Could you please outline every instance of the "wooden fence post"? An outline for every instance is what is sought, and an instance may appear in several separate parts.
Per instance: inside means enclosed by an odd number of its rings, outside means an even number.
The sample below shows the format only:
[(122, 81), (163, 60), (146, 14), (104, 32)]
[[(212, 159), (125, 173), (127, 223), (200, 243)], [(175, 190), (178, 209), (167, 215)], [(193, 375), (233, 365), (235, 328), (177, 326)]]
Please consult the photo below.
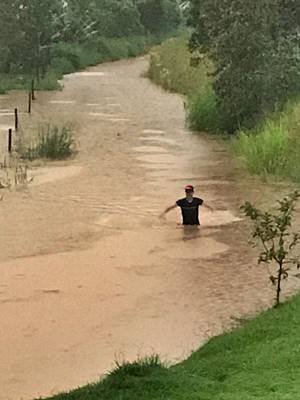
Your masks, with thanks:
[(12, 151), (12, 129), (9, 129), (8, 136), (8, 152), (11, 153)]
[(28, 112), (30, 115), (31, 111), (32, 96), (32, 95), (31, 91), (30, 90), (28, 97)]
[(18, 114), (18, 110), (16, 107), (14, 111), (15, 115), (15, 129), (17, 132), (19, 123)]
[(31, 84), (31, 95), (33, 102), (36, 98), (35, 97), (35, 84), (34, 79), (32, 79)]

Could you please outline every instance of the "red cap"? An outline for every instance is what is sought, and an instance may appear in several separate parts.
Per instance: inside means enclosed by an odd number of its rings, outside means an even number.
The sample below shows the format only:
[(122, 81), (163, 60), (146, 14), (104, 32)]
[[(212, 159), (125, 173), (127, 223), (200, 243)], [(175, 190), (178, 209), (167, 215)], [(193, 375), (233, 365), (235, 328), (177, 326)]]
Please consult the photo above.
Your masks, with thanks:
[(194, 189), (193, 185), (187, 185), (186, 187), (185, 185), (185, 190), (188, 191), (194, 191)]

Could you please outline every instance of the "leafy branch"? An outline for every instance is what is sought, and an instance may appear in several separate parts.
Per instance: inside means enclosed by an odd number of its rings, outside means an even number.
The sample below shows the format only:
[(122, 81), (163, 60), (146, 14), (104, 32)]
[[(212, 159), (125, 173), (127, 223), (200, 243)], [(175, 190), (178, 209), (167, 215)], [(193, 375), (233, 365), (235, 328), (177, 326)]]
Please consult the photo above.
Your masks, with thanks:
[(268, 264), (275, 263), (277, 266), (276, 274), (270, 274), (270, 279), (272, 283), (276, 288), (276, 305), (280, 304), (281, 286), (282, 281), (287, 279), (292, 266), (300, 269), (300, 258), (295, 252), (296, 247), (300, 242), (300, 233), (291, 231), (292, 221), (293, 215), (297, 201), (300, 197), (300, 193), (294, 190), (290, 195), (279, 201), (275, 213), (266, 212), (258, 209), (249, 202), (246, 202), (241, 208), (245, 215), (253, 221), (254, 225), (252, 233), (252, 237), (260, 242), (263, 250), (259, 253), (258, 262), (259, 264), (263, 263)]

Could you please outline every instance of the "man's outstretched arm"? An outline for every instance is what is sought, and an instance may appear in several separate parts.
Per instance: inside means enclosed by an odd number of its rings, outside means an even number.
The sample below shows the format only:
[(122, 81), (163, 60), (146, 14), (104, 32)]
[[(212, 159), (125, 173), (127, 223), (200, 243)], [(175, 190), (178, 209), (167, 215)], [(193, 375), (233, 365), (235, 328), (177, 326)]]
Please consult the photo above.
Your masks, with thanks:
[(214, 211), (214, 208), (204, 202), (202, 206), (210, 210), (210, 211)]
[(177, 204), (175, 204), (173, 205), (168, 207), (161, 213), (159, 217), (161, 218), (167, 214), (168, 212), (177, 207)]

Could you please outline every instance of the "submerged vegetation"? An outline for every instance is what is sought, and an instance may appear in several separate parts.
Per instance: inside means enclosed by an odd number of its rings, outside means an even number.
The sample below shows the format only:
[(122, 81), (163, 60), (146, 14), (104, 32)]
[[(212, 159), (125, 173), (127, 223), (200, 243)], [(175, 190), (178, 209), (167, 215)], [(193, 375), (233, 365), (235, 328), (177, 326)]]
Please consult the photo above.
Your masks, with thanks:
[(65, 126), (59, 127), (55, 125), (48, 124), (46, 125), (40, 125), (38, 130), (37, 139), (28, 146), (20, 141), (17, 150), (23, 159), (31, 161), (44, 158), (54, 160), (62, 160), (71, 156), (75, 152), (73, 134), (71, 128)]

